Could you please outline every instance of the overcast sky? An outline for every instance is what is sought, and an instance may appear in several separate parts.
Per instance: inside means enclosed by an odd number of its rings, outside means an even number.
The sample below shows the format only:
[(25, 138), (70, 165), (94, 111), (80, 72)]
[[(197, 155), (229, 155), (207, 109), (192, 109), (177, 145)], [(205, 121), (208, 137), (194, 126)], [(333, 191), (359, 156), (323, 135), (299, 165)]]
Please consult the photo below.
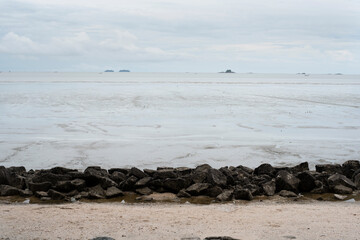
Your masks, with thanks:
[(320, 73), (360, 73), (360, 0), (354, 0), (131, 0), (0, 0), (0, 71), (102, 71), (106, 69), (128, 69), (138, 72), (216, 72), (228, 69), (239, 72), (295, 73), (299, 72)]

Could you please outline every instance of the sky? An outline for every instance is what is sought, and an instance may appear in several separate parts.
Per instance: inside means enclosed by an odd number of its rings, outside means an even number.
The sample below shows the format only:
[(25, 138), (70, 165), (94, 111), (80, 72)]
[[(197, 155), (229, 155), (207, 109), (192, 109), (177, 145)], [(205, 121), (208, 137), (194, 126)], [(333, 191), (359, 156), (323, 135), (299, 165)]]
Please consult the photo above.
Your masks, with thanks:
[(360, 72), (360, 0), (162, 0), (8, 0), (0, 0), (0, 71), (66, 71), (85, 72), (127, 69), (136, 72), (217, 72), (230, 69), (236, 72), (280, 73), (338, 73), (355, 74)]

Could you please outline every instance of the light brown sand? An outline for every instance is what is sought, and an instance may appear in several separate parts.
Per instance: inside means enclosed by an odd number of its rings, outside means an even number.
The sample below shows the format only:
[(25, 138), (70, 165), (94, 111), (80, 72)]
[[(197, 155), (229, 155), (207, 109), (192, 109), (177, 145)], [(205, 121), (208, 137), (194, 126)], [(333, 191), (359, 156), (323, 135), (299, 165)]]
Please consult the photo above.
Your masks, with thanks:
[(187, 237), (198, 237), (203, 238), (209, 236), (229, 236), (242, 239), (360, 239), (360, 203), (313, 202), (307, 203), (288, 203), (258, 202), (246, 204), (220, 204), (204, 205), (182, 204), (131, 204), (109, 203), (79, 203), (55, 205), (32, 205), (0, 204), (0, 239), (88, 239), (100, 236), (106, 236), (118, 239), (179, 239)]

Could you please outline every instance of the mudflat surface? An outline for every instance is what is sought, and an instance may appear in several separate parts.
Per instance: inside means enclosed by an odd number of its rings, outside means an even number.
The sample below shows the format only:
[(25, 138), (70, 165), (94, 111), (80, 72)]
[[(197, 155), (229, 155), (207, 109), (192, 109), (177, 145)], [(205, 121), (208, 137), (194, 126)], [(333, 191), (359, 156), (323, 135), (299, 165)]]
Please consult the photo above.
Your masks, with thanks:
[(182, 166), (193, 167), (206, 163), (216, 168), (228, 165), (255, 167), (265, 162), (278, 166), (292, 166), (307, 160), (311, 168), (320, 163), (341, 163), (350, 159), (358, 159), (360, 152), (360, 75), (315, 75), (273, 74), (126, 73), (0, 73), (0, 164), (7, 167), (21, 165), (29, 169), (49, 168), (59, 166), (80, 169), (93, 165), (98, 165), (104, 168), (119, 167), (155, 168), (161, 166), (177, 167)]
[(78, 203), (54, 205), (22, 204), (0, 204), (0, 239), (90, 239), (95, 237), (104, 236), (120, 239), (179, 239), (189, 237), (198, 237), (202, 239), (209, 236), (229, 236), (240, 239), (359, 239), (360, 219), (360, 203), (320, 202), (293, 203), (256, 202), (243, 204), (217, 204), (205, 205), (183, 204), (158, 204)]

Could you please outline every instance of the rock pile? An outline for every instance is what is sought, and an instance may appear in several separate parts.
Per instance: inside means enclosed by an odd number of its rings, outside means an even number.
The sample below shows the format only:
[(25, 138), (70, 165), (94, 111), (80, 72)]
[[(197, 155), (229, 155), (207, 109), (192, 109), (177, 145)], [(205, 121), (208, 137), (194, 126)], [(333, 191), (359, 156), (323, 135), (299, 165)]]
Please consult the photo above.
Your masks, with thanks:
[(235, 199), (252, 200), (254, 196), (263, 195), (270, 196), (277, 194), (286, 197), (295, 197), (300, 193), (324, 193), (349, 194), (360, 188), (360, 161), (351, 160), (341, 164), (330, 164), (316, 165), (316, 171), (310, 171), (307, 162), (302, 163), (293, 167), (280, 168), (274, 167), (269, 164), (263, 164), (253, 170), (245, 166), (231, 167), (223, 167), (219, 169), (215, 169), (206, 164), (198, 166), (194, 169), (185, 167), (173, 168), (160, 168), (156, 170), (132, 168), (113, 168), (108, 170), (95, 166), (89, 167), (83, 172), (77, 170), (58, 167), (46, 170), (26, 171), (25, 167), (14, 167), (6, 168), (0, 165), (0, 196), (20, 195), (25, 197), (34, 196), (44, 200), (77, 200), (82, 198), (93, 199), (112, 198), (124, 195), (124, 192), (133, 192), (140, 195), (148, 195), (155, 192), (160, 193), (170, 192), (181, 198), (203, 195), (214, 198), (218, 201), (229, 201)]

